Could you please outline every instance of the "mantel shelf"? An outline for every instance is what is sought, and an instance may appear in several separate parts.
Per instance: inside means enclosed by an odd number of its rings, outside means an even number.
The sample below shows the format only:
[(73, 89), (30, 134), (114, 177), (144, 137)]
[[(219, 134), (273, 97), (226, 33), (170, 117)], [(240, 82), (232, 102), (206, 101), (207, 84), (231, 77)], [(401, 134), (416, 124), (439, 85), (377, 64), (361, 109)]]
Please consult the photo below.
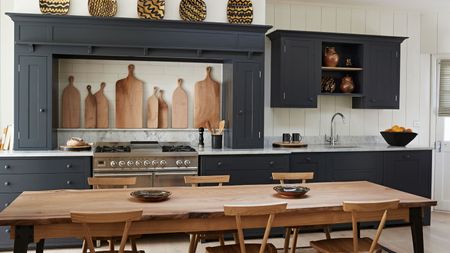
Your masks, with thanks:
[(349, 67), (326, 67), (322, 66), (322, 70), (325, 71), (350, 71), (348, 72), (353, 71), (363, 71), (363, 68)]

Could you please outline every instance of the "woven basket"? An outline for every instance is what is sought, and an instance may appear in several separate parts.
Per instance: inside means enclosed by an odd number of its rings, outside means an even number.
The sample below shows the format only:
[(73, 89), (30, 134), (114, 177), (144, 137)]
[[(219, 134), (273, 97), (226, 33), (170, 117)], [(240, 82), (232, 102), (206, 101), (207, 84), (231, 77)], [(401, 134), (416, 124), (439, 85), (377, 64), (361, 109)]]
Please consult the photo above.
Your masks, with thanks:
[(251, 0), (229, 0), (227, 6), (227, 16), (229, 23), (240, 24), (251, 24), (253, 20), (253, 6)]
[(197, 22), (205, 20), (207, 13), (206, 7), (206, 3), (202, 0), (182, 0), (180, 3), (179, 9), (179, 13), (182, 20), (189, 21), (195, 21)]
[(117, 0), (88, 0), (88, 6), (89, 12), (91, 16), (106, 17), (112, 17), (116, 15), (118, 7), (117, 2)]
[(165, 12), (165, 0), (138, 0), (137, 6), (137, 10), (139, 17), (145, 19), (160, 20), (164, 18)]
[(45, 14), (62, 15), (66, 15), (69, 11), (70, 4), (70, 0), (41, 0), (39, 1), (40, 9), (41, 13)]

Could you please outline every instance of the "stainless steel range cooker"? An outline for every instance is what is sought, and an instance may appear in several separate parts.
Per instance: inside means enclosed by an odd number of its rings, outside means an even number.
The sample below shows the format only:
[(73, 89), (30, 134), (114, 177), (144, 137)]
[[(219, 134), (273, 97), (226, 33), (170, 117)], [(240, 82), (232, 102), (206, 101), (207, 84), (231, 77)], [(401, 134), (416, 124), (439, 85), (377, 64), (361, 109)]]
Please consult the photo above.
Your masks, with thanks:
[(193, 175), (198, 175), (198, 154), (196, 150), (190, 146), (184, 143), (177, 143), (167, 142), (161, 143), (149, 141), (137, 141), (135, 142), (100, 142), (95, 144), (93, 163), (93, 175), (99, 177), (137, 177), (137, 183), (135, 187), (151, 187), (180, 186), (184, 186), (184, 176)]

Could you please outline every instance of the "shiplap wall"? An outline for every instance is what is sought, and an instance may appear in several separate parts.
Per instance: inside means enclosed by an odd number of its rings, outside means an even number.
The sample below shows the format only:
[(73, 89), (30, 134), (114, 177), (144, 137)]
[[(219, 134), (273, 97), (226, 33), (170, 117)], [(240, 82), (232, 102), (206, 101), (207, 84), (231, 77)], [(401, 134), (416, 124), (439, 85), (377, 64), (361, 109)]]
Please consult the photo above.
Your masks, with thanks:
[(421, 16), (419, 12), (376, 8), (378, 7), (358, 7), (338, 5), (301, 3), (301, 2), (269, 1), (266, 6), (266, 23), (274, 26), (274, 29), (284, 29), (383, 35), (406, 36), (410, 38), (403, 43), (401, 50), (401, 77), (400, 110), (371, 110), (351, 109), (351, 98), (343, 97), (319, 97), (317, 109), (300, 109), (270, 108), (270, 40), (267, 39), (266, 49), (265, 135), (279, 136), (284, 132), (299, 132), (306, 136), (322, 136), (329, 133), (331, 116), (336, 112), (342, 112), (346, 117), (346, 123), (337, 122), (338, 134), (348, 136), (379, 135), (380, 130), (388, 128), (394, 124), (410, 127), (419, 133), (419, 137), (414, 142), (428, 146), (429, 126), (429, 96), (430, 92), (429, 75), (429, 56), (420, 54), (420, 40)]

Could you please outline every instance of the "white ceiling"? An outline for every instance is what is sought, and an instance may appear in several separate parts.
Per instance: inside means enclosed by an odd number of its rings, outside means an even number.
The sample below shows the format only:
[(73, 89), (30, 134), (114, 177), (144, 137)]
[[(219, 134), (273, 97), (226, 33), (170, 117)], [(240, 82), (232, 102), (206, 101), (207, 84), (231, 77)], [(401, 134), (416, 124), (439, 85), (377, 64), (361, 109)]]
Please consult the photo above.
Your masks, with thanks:
[[(318, 2), (324, 3), (335, 4), (358, 5), (363, 5), (367, 6), (368, 5), (384, 7), (393, 7), (405, 9), (430, 10), (450, 11), (450, 0), (322, 0)], [(296, 0), (299, 1), (314, 3), (317, 3), (317, 0)]]

